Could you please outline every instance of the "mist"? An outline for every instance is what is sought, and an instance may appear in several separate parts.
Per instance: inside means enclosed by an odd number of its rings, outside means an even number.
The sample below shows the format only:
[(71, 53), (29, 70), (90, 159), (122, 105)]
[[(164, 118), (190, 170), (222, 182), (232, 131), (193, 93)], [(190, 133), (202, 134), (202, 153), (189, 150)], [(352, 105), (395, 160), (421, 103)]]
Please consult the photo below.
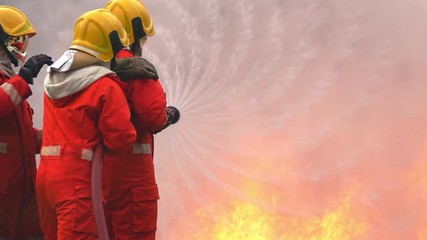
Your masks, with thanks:
[[(205, 240), (295, 240), (317, 239), (327, 240), (381, 239), (394, 240), (427, 240), (427, 125), (427, 80), (427, 28), (425, 24), (427, 13), (427, 2), (412, 0), (323, 0), (245, 0), (204, 0), (145, 0), (156, 27), (156, 35), (148, 40), (142, 55), (155, 64), (167, 95), (168, 104), (180, 108), (182, 117), (179, 123), (156, 135), (155, 154), (156, 175), (160, 191), (158, 233), (158, 240), (200, 239)], [(56, 59), (69, 47), (72, 40), (74, 23), (83, 12), (105, 6), (106, 1), (61, 0), (27, 1), (8, 0), (1, 3), (17, 7), (27, 14), (39, 33), (31, 39), (29, 54), (46, 53)], [(43, 80), (46, 73), (43, 69), (32, 87), (33, 93), (29, 101), (34, 110), (34, 127), (43, 127)]]

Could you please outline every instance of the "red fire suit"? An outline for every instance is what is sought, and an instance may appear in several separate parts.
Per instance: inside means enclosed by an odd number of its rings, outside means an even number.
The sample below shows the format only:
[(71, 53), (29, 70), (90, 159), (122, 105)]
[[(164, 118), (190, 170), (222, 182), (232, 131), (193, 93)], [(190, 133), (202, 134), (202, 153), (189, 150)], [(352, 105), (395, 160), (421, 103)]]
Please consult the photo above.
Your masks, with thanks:
[(35, 191), (36, 163), (35, 159), (36, 149), (37, 130), (33, 128), (33, 111), (26, 100), (32, 93), (30, 88), (23, 78), (17, 75), (11, 78), (0, 71), (0, 239), (4, 238), (9, 239), (24, 239), (28, 237), (38, 237), (42, 236), (38, 221), (36, 198)]
[(33, 128), (33, 124), (32, 119), (33, 111), (26, 99), (33, 93), (24, 79), (17, 75), (10, 78), (5, 74), (0, 71), (0, 239), (23, 239), (33, 237), (41, 237), (42, 233), (39, 227), (35, 191), (36, 161), (35, 162), (37, 130)]
[(40, 221), (46, 240), (58, 239), (67, 240), (85, 240), (98, 239), (96, 226), (91, 198), (90, 178), (91, 172), (91, 163), (94, 147), (102, 141), (108, 154), (116, 154), (127, 151), (136, 140), (136, 132), (130, 121), (130, 114), (127, 102), (122, 90), (117, 83), (118, 78), (112, 75), (108, 75), (100, 78), (84, 89), (71, 95), (54, 100), (45, 94), (44, 103), (44, 118), (43, 141), (41, 152), (41, 161), (37, 177), (37, 195), (40, 208)]
[[(149, 240), (155, 239), (157, 227), (157, 201), (159, 197), (158, 189), (155, 178), (155, 173), (153, 159), (154, 146), (153, 135), (150, 133), (162, 128), (166, 124), (167, 118), (165, 109), (166, 107), (166, 99), (164, 91), (160, 81), (150, 79), (146, 80), (136, 79), (132, 79), (128, 82), (128, 100), (131, 106), (132, 121), (137, 132), (137, 141), (125, 156), (118, 156), (106, 155), (104, 160), (103, 173), (104, 192), (106, 203), (106, 211), (112, 231), (113, 239), (120, 240), (128, 239)], [(131, 51), (123, 49), (117, 55), (119, 58), (134, 57)]]

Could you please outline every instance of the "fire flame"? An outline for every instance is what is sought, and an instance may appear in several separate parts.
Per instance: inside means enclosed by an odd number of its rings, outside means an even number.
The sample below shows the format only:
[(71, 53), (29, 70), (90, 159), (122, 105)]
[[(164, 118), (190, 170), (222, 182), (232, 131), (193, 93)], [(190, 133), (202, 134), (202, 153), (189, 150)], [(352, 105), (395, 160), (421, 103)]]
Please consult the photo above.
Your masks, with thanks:
[(275, 221), (275, 217), (268, 214), (258, 207), (248, 203), (241, 203), (236, 205), (230, 213), (226, 213), (216, 224), (211, 230), (210, 237), (207, 239), (216, 240), (238, 240), (243, 239), (250, 240), (273, 239), (275, 232), (273, 226)]
[(299, 219), (294, 220), (284, 228), (286, 228), (285, 233), (281, 236), (280, 240), (346, 240), (357, 239), (361, 237), (366, 233), (367, 227), (365, 223), (352, 215), (351, 206), (351, 202), (349, 198), (345, 198), (339, 202), (338, 205), (334, 210), (325, 212), (323, 216)]
[[(235, 202), (230, 211), (219, 214), (214, 223), (200, 232), (194, 235), (191, 239), (206, 240), (304, 240), (351, 240), (363, 237), (367, 229), (366, 223), (356, 217), (352, 216), (351, 202), (349, 197), (345, 197), (339, 201), (332, 211), (326, 211), (320, 216), (297, 217), (285, 214), (282, 215), (276, 212), (273, 212), (258, 205), (245, 202)], [(199, 217), (212, 216), (213, 211), (219, 212), (218, 209), (209, 208), (199, 212)]]

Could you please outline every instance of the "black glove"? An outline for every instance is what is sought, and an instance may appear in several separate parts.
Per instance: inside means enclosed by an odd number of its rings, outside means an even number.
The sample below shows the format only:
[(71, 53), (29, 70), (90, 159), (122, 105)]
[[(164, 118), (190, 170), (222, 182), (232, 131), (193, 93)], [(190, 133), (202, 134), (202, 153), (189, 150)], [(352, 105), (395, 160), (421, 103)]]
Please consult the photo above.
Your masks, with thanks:
[(152, 64), (147, 60), (143, 58), (139, 57), (135, 57), (131, 58), (120, 58), (116, 59), (116, 64), (112, 70), (119, 76), (122, 81), (126, 81), (133, 78), (143, 79), (141, 80), (151, 79), (158, 80), (159, 78), (156, 70), (153, 64)]
[(172, 106), (167, 106), (166, 109), (167, 121), (165, 125), (160, 129), (151, 133), (156, 134), (162, 131), (168, 127), (172, 124), (174, 124), (178, 122), (180, 118), (180, 113), (178, 109), (176, 107)]
[(179, 121), (180, 117), (180, 113), (178, 109), (176, 107), (172, 106), (167, 106), (166, 108), (166, 112), (168, 121), (168, 125), (177, 123)]
[(20, 76), (29, 84), (33, 85), (33, 78), (37, 76), (44, 64), (51, 65), (53, 62), (51, 57), (45, 54), (39, 54), (31, 57), (27, 60), (20, 70), (18, 74)]

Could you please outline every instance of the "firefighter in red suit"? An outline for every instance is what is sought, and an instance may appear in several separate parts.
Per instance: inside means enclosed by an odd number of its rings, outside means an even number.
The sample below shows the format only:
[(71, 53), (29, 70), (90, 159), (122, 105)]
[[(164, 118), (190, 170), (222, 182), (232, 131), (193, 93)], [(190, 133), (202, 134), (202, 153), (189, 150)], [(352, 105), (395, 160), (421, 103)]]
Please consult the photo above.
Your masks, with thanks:
[(114, 56), (121, 49), (129, 44), (128, 38), (118, 19), (106, 9), (97, 9), (85, 13), (78, 18), (74, 28), (74, 38), (69, 49), (54, 63), (48, 69), (48, 73), (45, 79), (44, 117), (43, 142), (41, 152), (41, 160), (36, 183), (41, 225), (46, 240), (84, 240), (99, 239), (95, 219), (91, 197), (91, 164), (95, 147), (102, 142), (105, 148), (105, 153), (112, 154), (119, 154), (131, 148), (136, 139), (136, 132), (130, 120), (130, 113), (126, 99), (117, 76), (110, 69), (110, 64), (114, 66)]
[[(116, 57), (118, 63), (115, 71), (128, 86), (127, 90), (132, 116), (132, 121), (137, 132), (137, 140), (125, 156), (118, 156), (106, 155), (103, 168), (104, 195), (106, 203), (106, 209), (113, 239), (121, 240), (128, 239), (148, 240), (155, 239), (157, 227), (157, 214), (158, 207), (157, 202), (159, 198), (158, 187), (156, 183), (153, 159), (154, 148), (153, 133), (158, 132), (177, 121), (179, 117), (179, 111), (174, 107), (167, 107), (165, 93), (153, 65), (141, 57), (142, 47), (148, 36), (153, 36), (155, 32), (148, 9), (138, 0), (112, 0), (107, 3), (106, 8), (116, 15), (125, 28), (131, 44), (131, 49), (122, 49)], [(136, 78), (128, 78), (126, 63), (139, 65), (135, 62), (125, 61), (135, 56), (139, 58), (141, 71), (145, 70), (147, 75)]]
[[(33, 94), (28, 84), (33, 84), (33, 77), (37, 76), (43, 65), (53, 63), (48, 55), (37, 55), (30, 58), (26, 61), (26, 49), (28, 45), (29, 38), (35, 35), (36, 31), (24, 13), (13, 7), (2, 5), (0, 9), (0, 239), (20, 240), (25, 239), (42, 239), (42, 233), (39, 227), (35, 191), (36, 162), (35, 155), (39, 150), (37, 142), (37, 135), (41, 132), (33, 127), (32, 117), (33, 111), (26, 99)], [(12, 64), (16, 67), (20, 65), (22, 66), (18, 74), (13, 71)]]

